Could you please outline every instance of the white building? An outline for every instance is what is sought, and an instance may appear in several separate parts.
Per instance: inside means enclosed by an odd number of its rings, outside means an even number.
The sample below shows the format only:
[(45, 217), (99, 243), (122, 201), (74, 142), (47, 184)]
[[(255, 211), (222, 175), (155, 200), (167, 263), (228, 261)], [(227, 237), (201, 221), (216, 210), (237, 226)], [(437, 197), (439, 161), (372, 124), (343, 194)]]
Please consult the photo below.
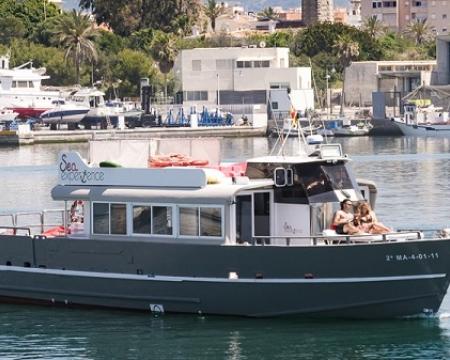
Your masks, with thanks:
[(307, 67), (289, 67), (289, 48), (265, 48), (265, 43), (260, 43), (259, 47), (255, 46), (227, 48), (207, 48), (184, 50), (180, 53), (174, 66), (175, 83), (179, 86), (175, 91), (182, 95), (183, 105), (213, 108), (217, 107), (239, 114), (239, 106), (251, 107), (270, 116), (268, 118), (279, 118), (288, 114), (291, 104), (288, 92), (297, 110), (314, 109), (314, 97), (311, 85), (311, 69)]
[(416, 61), (412, 60), (410, 61), (376, 61), (354, 62), (347, 68), (345, 76), (345, 102), (346, 106), (370, 106), (372, 102), (372, 92), (398, 93), (401, 97), (423, 85), (428, 85), (433, 84), (433, 74), (436, 68), (436, 60), (428, 60)]

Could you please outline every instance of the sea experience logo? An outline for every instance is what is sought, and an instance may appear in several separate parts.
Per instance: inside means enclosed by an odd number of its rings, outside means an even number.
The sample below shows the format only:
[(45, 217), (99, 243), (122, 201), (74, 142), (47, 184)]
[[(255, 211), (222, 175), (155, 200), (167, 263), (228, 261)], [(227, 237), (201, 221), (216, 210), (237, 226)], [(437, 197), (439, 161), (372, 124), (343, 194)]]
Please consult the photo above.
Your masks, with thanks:
[(79, 167), (76, 162), (71, 162), (67, 160), (67, 155), (63, 154), (61, 157), (61, 161), (59, 165), (60, 174), (60, 178), (62, 181), (75, 182), (80, 182), (84, 184), (91, 182), (103, 182), (105, 179), (105, 174), (101, 171), (97, 171), (79, 170)]

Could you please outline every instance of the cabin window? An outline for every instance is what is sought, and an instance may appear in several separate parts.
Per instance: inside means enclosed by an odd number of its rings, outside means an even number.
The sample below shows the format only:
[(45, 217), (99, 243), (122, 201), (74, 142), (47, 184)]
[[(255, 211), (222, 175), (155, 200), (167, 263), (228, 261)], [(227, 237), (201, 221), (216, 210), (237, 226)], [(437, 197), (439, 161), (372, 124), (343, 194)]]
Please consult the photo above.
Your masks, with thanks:
[(126, 205), (124, 204), (93, 203), (93, 234), (105, 234), (126, 235)]
[(109, 204), (105, 203), (93, 203), (93, 234), (109, 234)]
[(172, 235), (172, 208), (165, 206), (152, 206), (153, 211), (152, 215), (153, 225), (153, 234), (164, 235)]
[(181, 236), (222, 237), (222, 220), (223, 216), (221, 207), (196, 207), (192, 206), (188, 207), (179, 207), (179, 232)]
[(165, 206), (151, 206), (137, 205), (133, 207), (133, 233), (137, 234), (172, 235), (172, 208)]
[(151, 234), (151, 206), (133, 206), (133, 233), (138, 234)]
[(199, 236), (199, 209), (196, 207), (180, 207), (179, 212), (180, 235), (193, 236)]
[(111, 204), (111, 221), (110, 219), (111, 227), (111, 234), (124, 235), (126, 235), (126, 205), (124, 204)]

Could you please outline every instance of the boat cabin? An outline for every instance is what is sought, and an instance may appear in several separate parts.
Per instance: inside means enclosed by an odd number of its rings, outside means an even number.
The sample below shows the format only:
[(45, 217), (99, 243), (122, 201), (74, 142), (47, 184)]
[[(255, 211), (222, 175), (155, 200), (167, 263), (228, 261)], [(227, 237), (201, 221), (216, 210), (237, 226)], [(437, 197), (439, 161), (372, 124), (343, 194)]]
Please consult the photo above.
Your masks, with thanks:
[[(77, 200), (83, 200), (83, 221), (72, 221), (70, 236), (107, 237), (134, 237), (147, 241), (164, 241), (204, 243), (236, 244), (293, 245), (311, 244), (311, 236), (320, 236), (330, 225), (334, 211), (338, 209), (340, 201), (347, 198), (357, 202), (364, 199), (359, 185), (348, 166), (348, 157), (342, 154), (340, 144), (323, 144), (317, 146), (316, 150), (307, 156), (272, 156), (250, 159), (244, 163), (207, 165), (201, 167), (185, 166), (154, 168), (103, 167), (106, 163), (86, 162), (78, 153), (64, 152), (59, 154), (59, 184), (51, 191), (54, 200), (65, 200), (67, 209)], [(367, 198), (374, 202), (376, 191), (374, 184), (367, 182), (365, 188)], [(120, 166), (109, 162), (105, 166)]]

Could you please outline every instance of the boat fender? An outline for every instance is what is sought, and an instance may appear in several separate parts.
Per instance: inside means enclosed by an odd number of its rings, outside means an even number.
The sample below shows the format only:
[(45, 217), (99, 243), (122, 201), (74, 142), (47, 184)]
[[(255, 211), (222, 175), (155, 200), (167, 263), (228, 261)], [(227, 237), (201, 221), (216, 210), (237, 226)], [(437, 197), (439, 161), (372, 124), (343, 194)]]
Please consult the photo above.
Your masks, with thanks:
[(232, 180), (233, 184), (240, 185), (245, 185), (249, 184), (249, 177), (245, 176), (236, 176), (238, 177), (233, 177)]
[(99, 164), (100, 167), (107, 167), (114, 168), (118, 168), (123, 167), (120, 164), (112, 162), (113, 161), (101, 161)]
[(206, 168), (202, 170), (205, 172), (205, 173), (207, 181), (207, 184), (217, 184), (221, 183), (224, 178), (226, 177), (224, 173), (219, 170), (215, 169), (210, 169)]

